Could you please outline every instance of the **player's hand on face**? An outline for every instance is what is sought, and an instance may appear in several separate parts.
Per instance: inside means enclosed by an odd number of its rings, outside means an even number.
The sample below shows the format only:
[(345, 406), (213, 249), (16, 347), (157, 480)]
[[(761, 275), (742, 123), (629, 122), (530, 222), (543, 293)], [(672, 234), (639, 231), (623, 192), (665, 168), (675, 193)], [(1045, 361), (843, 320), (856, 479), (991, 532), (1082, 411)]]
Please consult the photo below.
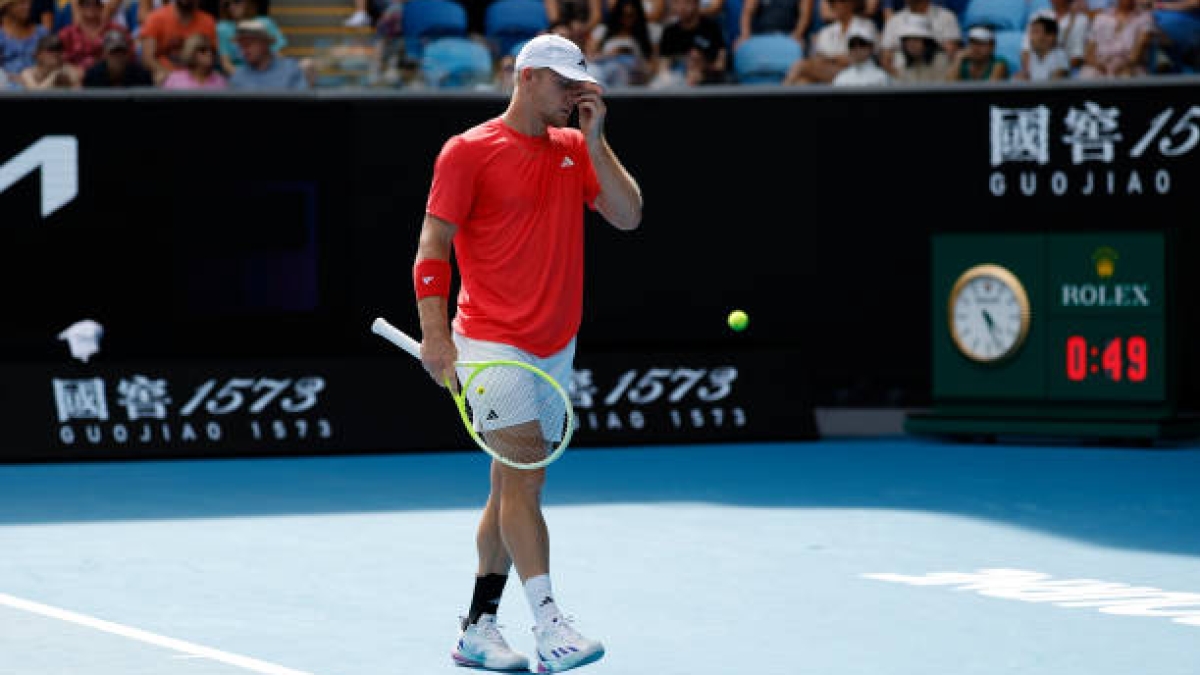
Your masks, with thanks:
[(580, 127), (586, 138), (593, 140), (599, 139), (603, 132), (603, 124), (606, 111), (606, 106), (601, 96), (602, 89), (597, 85), (590, 83), (584, 83), (577, 92), (576, 103), (579, 114)]
[(421, 344), (421, 360), (427, 371), (436, 383), (441, 386), (448, 386), (457, 394), (458, 388), (457, 378), (454, 367), (454, 363), (457, 359), (457, 350), (452, 340), (448, 337), (445, 338), (425, 338)]

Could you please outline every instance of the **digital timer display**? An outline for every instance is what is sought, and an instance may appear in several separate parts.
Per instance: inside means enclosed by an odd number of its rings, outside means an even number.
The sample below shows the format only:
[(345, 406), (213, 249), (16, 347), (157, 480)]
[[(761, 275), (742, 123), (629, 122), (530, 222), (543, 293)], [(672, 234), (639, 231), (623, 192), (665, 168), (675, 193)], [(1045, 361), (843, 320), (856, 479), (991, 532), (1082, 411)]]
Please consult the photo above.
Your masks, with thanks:
[(1066, 338), (1065, 363), (1065, 373), (1069, 381), (1082, 382), (1093, 376), (1101, 376), (1112, 382), (1142, 383), (1146, 381), (1148, 372), (1148, 344), (1145, 336), (1133, 335), (1126, 337), (1114, 337), (1103, 340), (1100, 344), (1090, 343), (1085, 336), (1071, 335)]
[(1164, 327), (1158, 317), (1145, 317), (1137, 319), (1116, 319), (1096, 317), (1055, 318), (1048, 319), (1049, 370), (1046, 384), (1049, 397), (1060, 400), (1117, 400), (1154, 401), (1165, 397), (1166, 340)]

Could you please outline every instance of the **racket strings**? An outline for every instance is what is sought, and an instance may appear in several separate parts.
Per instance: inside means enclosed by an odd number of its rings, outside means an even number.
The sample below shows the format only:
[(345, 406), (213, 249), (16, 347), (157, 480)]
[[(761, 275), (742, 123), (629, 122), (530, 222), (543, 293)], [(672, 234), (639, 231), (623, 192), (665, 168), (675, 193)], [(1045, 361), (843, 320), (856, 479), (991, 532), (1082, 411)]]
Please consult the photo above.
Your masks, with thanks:
[(535, 373), (519, 366), (508, 364), (496, 364), (482, 367), (469, 378), (464, 388), (464, 410), (480, 441), (497, 456), (514, 464), (527, 465), (543, 461), (552, 454), (569, 438), (568, 429), (571, 417), (568, 402), (559, 389)]

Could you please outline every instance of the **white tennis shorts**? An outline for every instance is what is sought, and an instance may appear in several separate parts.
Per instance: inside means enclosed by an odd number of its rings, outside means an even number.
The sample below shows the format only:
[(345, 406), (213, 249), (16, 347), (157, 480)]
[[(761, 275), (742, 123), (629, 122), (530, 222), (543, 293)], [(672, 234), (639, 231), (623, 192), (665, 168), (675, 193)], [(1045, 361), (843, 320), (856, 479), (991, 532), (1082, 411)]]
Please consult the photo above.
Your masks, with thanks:
[[(562, 436), (562, 411), (561, 398), (551, 385), (532, 373), (519, 368), (494, 368), (481, 371), (472, 381), (466, 392), (468, 404), (472, 407), (475, 431), (485, 432), (535, 420), (540, 420), (544, 438), (551, 442), (558, 442)], [(573, 365), (576, 343), (574, 339), (560, 351), (548, 357), (540, 357), (510, 345), (470, 338), (457, 333), (452, 336), (458, 350), (458, 360), (472, 362), (504, 360), (521, 362), (535, 366), (545, 372), (567, 393), (573, 376)], [(465, 383), (473, 369), (458, 368), (459, 381)]]

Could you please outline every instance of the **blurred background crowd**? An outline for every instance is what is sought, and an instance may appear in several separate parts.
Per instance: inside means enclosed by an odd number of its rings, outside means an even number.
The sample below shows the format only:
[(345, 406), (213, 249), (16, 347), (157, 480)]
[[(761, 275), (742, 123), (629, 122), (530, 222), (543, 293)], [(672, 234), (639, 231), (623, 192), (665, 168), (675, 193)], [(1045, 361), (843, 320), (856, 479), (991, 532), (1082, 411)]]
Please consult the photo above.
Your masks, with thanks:
[(1036, 81), (1167, 76), (1194, 73), (1200, 65), (1200, 0), (349, 0), (63, 0), (0, 0), (0, 87), (23, 90), (106, 87), (155, 87), (167, 89), (245, 90), (377, 87), (399, 89), (510, 89), (514, 56), (527, 39), (546, 31), (572, 38), (585, 51), (591, 68), (608, 87), (684, 88), (717, 84), (876, 86), (952, 81)]

